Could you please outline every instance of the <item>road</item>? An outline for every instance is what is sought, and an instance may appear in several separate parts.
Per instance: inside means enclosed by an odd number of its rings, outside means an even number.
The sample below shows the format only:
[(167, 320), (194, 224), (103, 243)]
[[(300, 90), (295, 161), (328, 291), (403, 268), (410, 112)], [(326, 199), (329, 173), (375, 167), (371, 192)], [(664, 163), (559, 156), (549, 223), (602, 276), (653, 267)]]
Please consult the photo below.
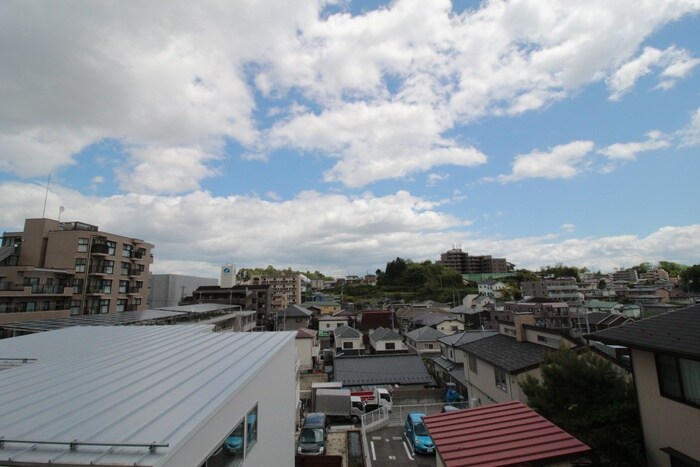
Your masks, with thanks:
[(367, 439), (369, 447), (371, 460), (373, 467), (381, 467), (385, 466), (396, 467), (435, 467), (436, 463), (435, 454), (431, 455), (414, 454), (410, 448), (403, 434), (403, 426), (389, 426), (367, 434)]

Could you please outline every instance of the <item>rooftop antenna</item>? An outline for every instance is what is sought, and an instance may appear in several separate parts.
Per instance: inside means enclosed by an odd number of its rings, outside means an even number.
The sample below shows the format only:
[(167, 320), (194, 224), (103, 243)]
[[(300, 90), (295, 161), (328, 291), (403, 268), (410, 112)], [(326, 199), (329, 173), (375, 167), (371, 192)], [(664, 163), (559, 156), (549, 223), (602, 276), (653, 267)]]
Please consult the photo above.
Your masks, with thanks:
[(47, 200), (49, 189), (50, 184), (51, 174), (49, 173), (45, 194), (44, 205), (43, 204), (42, 218), (45, 218), (45, 212), (46, 208)]

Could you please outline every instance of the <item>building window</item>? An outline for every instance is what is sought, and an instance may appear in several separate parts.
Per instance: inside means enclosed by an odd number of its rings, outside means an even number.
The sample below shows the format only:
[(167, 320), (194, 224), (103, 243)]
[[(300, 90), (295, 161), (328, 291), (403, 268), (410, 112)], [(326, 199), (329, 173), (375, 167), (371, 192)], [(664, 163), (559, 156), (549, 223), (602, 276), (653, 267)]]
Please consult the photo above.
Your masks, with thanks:
[(82, 293), (83, 287), (83, 279), (73, 279), (73, 285), (72, 283), (73, 288), (73, 292), (74, 294), (78, 294)]
[(25, 305), (25, 311), (27, 312), (31, 312), (36, 311), (36, 303), (34, 302), (26, 302)]
[(343, 349), (353, 349), (353, 342), (343, 342)]
[(128, 289), (129, 281), (127, 280), (120, 280), (119, 283), (119, 287), (118, 291), (120, 294), (124, 294), (128, 293)]
[(105, 260), (103, 263), (102, 272), (106, 274), (113, 274), (114, 270), (114, 261), (112, 260)]
[(88, 252), (89, 240), (88, 238), (79, 238), (78, 241), (78, 247), (77, 251), (80, 252)]
[(121, 275), (129, 275), (130, 269), (130, 264), (126, 262), (121, 262)]
[(75, 263), (75, 272), (85, 272), (86, 263), (86, 259), (84, 258), (76, 258)]
[(99, 308), (98, 312), (101, 314), (104, 314), (109, 312), (109, 308), (110, 300), (108, 299), (103, 299), (99, 301)]
[(106, 244), (108, 249), (108, 253), (110, 256), (114, 256), (116, 252), (116, 242), (112, 241), (107, 241)]
[(125, 257), (129, 258), (133, 256), (132, 255), (133, 246), (128, 244), (124, 244), (122, 250), (122, 256)]
[(478, 374), (477, 361), (476, 356), (472, 354), (469, 354), (469, 367), (470, 371), (476, 374)]
[(495, 383), (497, 387), (504, 391), (507, 391), (506, 374), (505, 372), (499, 369), (494, 369), (495, 373)]
[(80, 300), (71, 300), (70, 309), (70, 314), (73, 315), (78, 315), (80, 314), (80, 310), (81, 302)]
[(695, 406), (700, 406), (700, 361), (683, 358), (665, 354), (656, 354), (656, 361), (657, 371), (659, 382), (659, 387), (662, 396), (684, 403)]
[(385, 350), (395, 350), (396, 348), (396, 347), (395, 343), (385, 343)]
[(101, 289), (102, 293), (109, 294), (111, 294), (112, 288), (112, 281), (110, 280), (102, 280), (101, 285)]
[(117, 302), (116, 307), (116, 311), (119, 312), (124, 312), (126, 308), (127, 302), (127, 300), (125, 299), (118, 299)]

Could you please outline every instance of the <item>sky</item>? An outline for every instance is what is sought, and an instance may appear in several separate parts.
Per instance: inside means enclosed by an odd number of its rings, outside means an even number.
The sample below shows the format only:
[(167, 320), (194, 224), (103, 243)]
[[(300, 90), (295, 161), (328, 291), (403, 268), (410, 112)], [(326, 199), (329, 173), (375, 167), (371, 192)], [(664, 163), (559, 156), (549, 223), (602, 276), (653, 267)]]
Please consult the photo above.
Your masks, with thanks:
[(102, 230), (154, 243), (153, 273), (218, 277), (221, 265), (317, 270), (336, 277), (372, 273), (396, 258), (438, 261), (441, 253), (457, 246), (471, 255), (493, 255), (530, 270), (560, 263), (607, 272), (645, 262), (671, 261), (691, 265), (700, 261), (700, 0), (578, 0), (448, 1), (444, 0), (346, 1), (165, 0), (144, 2), (8, 0), (0, 9), (0, 231), (21, 231), (26, 218), (44, 217), (95, 224)]

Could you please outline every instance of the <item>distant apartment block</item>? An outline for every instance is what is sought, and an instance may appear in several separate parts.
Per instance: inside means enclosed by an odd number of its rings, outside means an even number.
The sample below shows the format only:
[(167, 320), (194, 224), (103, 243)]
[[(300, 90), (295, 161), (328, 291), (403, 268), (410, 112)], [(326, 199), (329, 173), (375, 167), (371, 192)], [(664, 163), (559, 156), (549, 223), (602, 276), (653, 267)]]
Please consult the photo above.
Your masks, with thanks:
[(209, 278), (172, 274), (153, 274), (151, 277), (150, 295), (148, 303), (151, 308), (156, 308), (173, 306), (177, 305), (200, 286), (217, 286), (219, 281), (215, 278)]
[(615, 271), (612, 275), (613, 282), (621, 283), (620, 282), (635, 284), (639, 279), (638, 275), (637, 270), (633, 269), (623, 270)]
[(493, 258), (489, 255), (479, 256), (470, 256), (467, 252), (463, 252), (460, 248), (454, 248), (441, 254), (441, 258), (437, 263), (455, 270), (461, 274), (477, 274), (500, 273), (505, 273), (509, 271), (508, 264), (505, 258)]
[(282, 274), (272, 275), (262, 275), (252, 277), (248, 284), (257, 285), (270, 285), (272, 293), (272, 299), (271, 303), (272, 311), (278, 311), (283, 310), (293, 305), (297, 305), (302, 303), (302, 280), (300, 274)]
[(523, 281), (521, 284), (521, 292), (523, 296), (535, 298), (545, 298), (565, 302), (571, 305), (580, 304), (583, 300), (583, 295), (580, 291), (575, 278), (571, 277), (564, 277), (563, 278), (536, 280), (538, 281)]
[(0, 249), (0, 322), (11, 322), (64, 317), (75, 315), (113, 313), (128, 311), (146, 310), (149, 286), (149, 268), (153, 261), (152, 254), (153, 245), (140, 239), (99, 231), (97, 226), (79, 222), (61, 222), (45, 218), (25, 219), (24, 231), (18, 232), (4, 232)]
[(191, 295), (184, 298), (180, 303), (183, 305), (205, 303), (210, 303), (234, 305), (240, 306), (242, 310), (254, 310), (256, 313), (256, 324), (260, 329), (264, 329), (270, 322), (273, 318), (271, 302), (272, 302), (272, 290), (270, 285), (235, 285), (231, 287), (221, 287), (217, 285), (202, 285), (193, 291)]

